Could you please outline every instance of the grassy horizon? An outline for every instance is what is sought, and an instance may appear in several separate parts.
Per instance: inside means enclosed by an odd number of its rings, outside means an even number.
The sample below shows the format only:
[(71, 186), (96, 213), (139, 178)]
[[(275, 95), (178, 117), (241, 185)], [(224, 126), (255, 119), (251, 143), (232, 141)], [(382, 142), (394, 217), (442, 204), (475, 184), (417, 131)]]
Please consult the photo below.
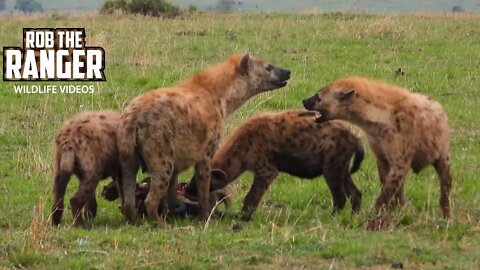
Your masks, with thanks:
[[(185, 14), (173, 20), (135, 16), (107, 16), (95, 15), (73, 16), (0, 16), (0, 46), (22, 46), (22, 27), (85, 27), (87, 46), (102, 46), (106, 52), (106, 83), (93, 83), (96, 93), (89, 95), (21, 95), (13, 93), (13, 85), (22, 83), (0, 83), (0, 208), (0, 268), (57, 269), (116, 269), (121, 268), (164, 269), (389, 269), (392, 263), (402, 262), (406, 269), (475, 269), (480, 267), (480, 196), (479, 188), (480, 140), (479, 104), (480, 66), (480, 15), (469, 14), (443, 15), (423, 14), (393, 16), (347, 13), (307, 14)], [(364, 227), (380, 189), (375, 163), (368, 146), (366, 159), (353, 179), (363, 192), (362, 209), (358, 215), (350, 215), (349, 206), (335, 217), (331, 217), (331, 196), (322, 177), (310, 182), (282, 174), (276, 179), (250, 223), (241, 222), (233, 216), (240, 209), (251, 182), (251, 175), (245, 174), (236, 182), (239, 192), (236, 202), (225, 219), (211, 221), (208, 226), (195, 220), (181, 219), (173, 221), (168, 229), (162, 229), (150, 222), (137, 226), (126, 225), (116, 203), (107, 202), (98, 197), (98, 214), (89, 231), (71, 228), (72, 217), (69, 210), (65, 211), (63, 225), (53, 229), (48, 222), (53, 172), (53, 139), (61, 124), (73, 114), (85, 110), (111, 109), (120, 111), (134, 97), (153, 88), (173, 85), (209, 65), (224, 60), (230, 53), (247, 51), (293, 71), (288, 87), (254, 97), (227, 120), (227, 133), (244, 120), (258, 112), (300, 108), (302, 98), (309, 96), (332, 80), (349, 75), (360, 75), (387, 81), (430, 96), (442, 104), (449, 118), (451, 134), (453, 185), (453, 217), (448, 223), (443, 219), (438, 205), (439, 185), (434, 171), (431, 167), (417, 175), (409, 174), (406, 181), (406, 205), (394, 212), (393, 226), (377, 232), (366, 231)], [(75, 178), (70, 181), (66, 198), (67, 203), (77, 186)], [(180, 175), (179, 182), (190, 178), (191, 171)], [(240, 222), (242, 230), (236, 233), (231, 226)], [(400, 67), (406, 72), (403, 77), (394, 73)], [(36, 83), (36, 85), (59, 84), (66, 85), (78, 83), (49, 83)], [(97, 195), (108, 181), (102, 181), (97, 190)]]
[[(322, 12), (356, 12), (383, 13), (401, 13), (424, 12), (451, 12), (454, 6), (459, 6), (466, 12), (480, 12), (480, 3), (476, 0), (464, 0), (460, 1), (442, 0), (427, 0), (423, 1), (407, 0), (398, 1), (394, 0), (385, 0), (381, 1), (371, 0), (346, 0), (342, 1), (326, 0), (298, 0), (294, 2), (287, 0), (278, 0), (274, 1), (266, 0), (262, 0), (248, 1), (241, 0), (237, 1), (233, 1), (232, 10), (243, 12), (297, 12), (301, 13)], [(98, 11), (105, 0), (78, 0), (74, 1), (62, 0), (36, 0), (41, 3), (45, 12), (73, 12), (83, 13), (87, 12)], [(180, 7), (187, 8), (191, 5), (197, 6), (200, 10), (217, 10), (220, 0), (169, 0), (169, 2)], [(6, 0), (6, 11), (11, 12), (15, 6), (16, 0)]]

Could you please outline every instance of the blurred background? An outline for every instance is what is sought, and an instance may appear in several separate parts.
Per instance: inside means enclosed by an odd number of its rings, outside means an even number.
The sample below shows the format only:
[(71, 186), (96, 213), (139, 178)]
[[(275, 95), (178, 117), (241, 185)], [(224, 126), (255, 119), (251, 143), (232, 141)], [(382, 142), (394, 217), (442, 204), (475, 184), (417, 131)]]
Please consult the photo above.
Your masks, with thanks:
[[(360, 11), (372, 13), (400, 13), (423, 12), (480, 12), (480, 0), (298, 0), (294, 1), (290, 0), (185, 0), (169, 0), (171, 4), (184, 8), (190, 8), (203, 11), (222, 11), (277, 12), (299, 12), (310, 13), (340, 11)], [(0, 13), (31, 12), (70, 12), (81, 13), (99, 11), (106, 0), (0, 0)], [(132, 0), (123, 0), (127, 2)]]

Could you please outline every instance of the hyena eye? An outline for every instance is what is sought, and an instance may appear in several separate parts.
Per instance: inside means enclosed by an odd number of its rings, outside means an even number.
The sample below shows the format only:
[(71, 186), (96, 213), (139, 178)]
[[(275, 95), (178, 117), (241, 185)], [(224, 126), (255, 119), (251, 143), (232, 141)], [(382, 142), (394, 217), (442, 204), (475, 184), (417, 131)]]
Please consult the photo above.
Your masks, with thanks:
[(270, 63), (268, 66), (267, 64), (266, 70), (270, 72), (271, 70), (272, 72), (273, 67)]

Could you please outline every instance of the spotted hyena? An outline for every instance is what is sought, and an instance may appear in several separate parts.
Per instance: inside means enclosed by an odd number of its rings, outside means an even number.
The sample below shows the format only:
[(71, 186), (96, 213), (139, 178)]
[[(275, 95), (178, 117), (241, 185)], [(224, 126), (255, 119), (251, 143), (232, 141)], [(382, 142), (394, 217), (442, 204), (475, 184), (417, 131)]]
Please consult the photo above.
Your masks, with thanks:
[(118, 156), (118, 150), (116, 140), (116, 130), (120, 117), (119, 113), (111, 111), (102, 111), (100, 112), (86, 112), (77, 114), (67, 121), (65, 123), (57, 135), (55, 142), (55, 172), (53, 190), (52, 223), (57, 226), (61, 221), (64, 208), (64, 198), (67, 186), (70, 179), (73, 174), (77, 176), (79, 180), (79, 186), (77, 191), (70, 200), (70, 203), (75, 226), (84, 226), (81, 210), (84, 209), (85, 218), (93, 219), (96, 215), (97, 205), (95, 195), (95, 191), (99, 180), (110, 177), (117, 181), (120, 171)]
[(236, 54), (229, 57), (226, 61), (210, 67), (173, 87), (154, 90), (143, 94), (133, 99), (123, 112), (119, 125), (117, 138), (123, 175), (121, 188), (124, 192), (123, 204), (124, 214), (128, 221), (132, 222), (136, 219), (135, 206), (135, 177), (139, 164), (145, 164), (152, 179), (149, 192), (145, 202), (148, 214), (151, 219), (163, 222), (157, 211), (163, 198), (167, 197), (167, 203), (170, 211), (175, 204), (177, 175), (194, 164), (198, 188), (200, 212), (200, 219), (207, 219), (210, 211), (209, 196), (211, 158), (217, 149), (225, 118), (251, 97), (262, 92), (284, 87), (290, 77), (290, 71), (273, 66), (267, 62), (248, 55)]
[[(238, 178), (243, 172), (248, 171), (252, 172), (254, 177), (253, 184), (245, 199), (242, 211), (244, 220), (250, 220), (262, 197), (279, 172), (285, 172), (298, 177), (312, 179), (323, 174), (332, 195), (334, 212), (344, 208), (347, 198), (351, 199), (353, 211), (358, 211), (360, 207), (362, 194), (352, 181), (351, 174), (358, 170), (364, 156), (364, 150), (361, 141), (346, 127), (338, 121), (332, 121), (320, 124), (313, 122), (317, 113), (301, 110), (293, 110), (276, 113), (267, 113), (256, 116), (248, 120), (239, 127), (215, 154), (212, 162), (211, 189), (215, 190), (224, 186)], [(187, 187), (187, 193), (195, 193), (195, 181), (193, 180)], [(351, 157), (355, 156), (352, 168), (349, 170)]]
[(359, 126), (366, 132), (371, 148), (377, 159), (377, 165), (382, 185), (382, 191), (376, 202), (376, 209), (379, 213), (384, 206), (397, 204), (403, 201), (404, 178), (411, 168), (416, 174), (429, 165), (433, 165), (439, 177), (441, 194), (440, 203), (443, 214), (447, 219), (450, 215), (450, 192), (452, 179), (450, 171), (449, 158), (450, 153), (449, 140), (449, 128), (447, 122), (447, 117), (439, 103), (424, 95), (410, 92), (400, 87), (358, 77), (337, 80), (326, 86), (313, 96), (303, 101), (305, 108), (318, 111), (322, 114), (315, 121), (322, 122), (333, 119), (343, 119)]

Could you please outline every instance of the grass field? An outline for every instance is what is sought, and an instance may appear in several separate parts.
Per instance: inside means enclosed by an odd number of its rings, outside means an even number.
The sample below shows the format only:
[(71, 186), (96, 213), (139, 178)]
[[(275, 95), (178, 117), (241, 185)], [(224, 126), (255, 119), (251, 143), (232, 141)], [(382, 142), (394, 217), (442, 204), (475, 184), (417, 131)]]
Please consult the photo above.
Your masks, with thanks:
[[(479, 184), (480, 154), (480, 77), (480, 15), (429, 15), (379, 16), (334, 13), (321, 15), (197, 14), (166, 20), (141, 17), (91, 16), (0, 17), (0, 46), (21, 46), (22, 27), (86, 27), (87, 45), (102, 46), (106, 52), (106, 83), (94, 83), (96, 93), (89, 95), (22, 95), (13, 93), (13, 83), (0, 82), (0, 268), (59, 269), (389, 269), (392, 263), (402, 262), (405, 269), (478, 269), (480, 265), (480, 192)], [(86, 110), (112, 109), (120, 110), (135, 96), (153, 88), (171, 85), (212, 63), (223, 60), (231, 52), (246, 50), (292, 70), (293, 78), (287, 87), (252, 99), (228, 120), (228, 130), (258, 112), (301, 107), (301, 99), (311, 95), (323, 85), (341, 76), (362, 75), (385, 80), (431, 96), (442, 104), (449, 117), (452, 132), (453, 218), (447, 223), (442, 217), (438, 206), (439, 188), (434, 170), (430, 168), (417, 175), (409, 175), (406, 184), (406, 205), (394, 212), (393, 226), (377, 232), (366, 231), (363, 226), (371, 213), (374, 201), (379, 192), (379, 180), (371, 152), (367, 150), (367, 159), (353, 179), (364, 193), (361, 214), (352, 216), (348, 209), (331, 218), (331, 197), (323, 179), (304, 181), (280, 174), (250, 223), (239, 222), (243, 230), (237, 232), (231, 228), (238, 220), (231, 216), (205, 224), (194, 220), (175, 219), (167, 229), (161, 229), (148, 221), (139, 226), (126, 225), (116, 204), (99, 199), (99, 211), (90, 231), (71, 228), (72, 216), (67, 210), (62, 227), (52, 228), (47, 222), (51, 201), (51, 180), (53, 175), (52, 144), (56, 132), (64, 120), (74, 113)], [(239, 192), (235, 206), (227, 212), (233, 214), (239, 210), (251, 180), (246, 173), (237, 183)], [(77, 187), (74, 179), (69, 186), (67, 199)], [(394, 75), (398, 67), (405, 71), (404, 77)], [(179, 179), (188, 179), (192, 172), (186, 172)]]

